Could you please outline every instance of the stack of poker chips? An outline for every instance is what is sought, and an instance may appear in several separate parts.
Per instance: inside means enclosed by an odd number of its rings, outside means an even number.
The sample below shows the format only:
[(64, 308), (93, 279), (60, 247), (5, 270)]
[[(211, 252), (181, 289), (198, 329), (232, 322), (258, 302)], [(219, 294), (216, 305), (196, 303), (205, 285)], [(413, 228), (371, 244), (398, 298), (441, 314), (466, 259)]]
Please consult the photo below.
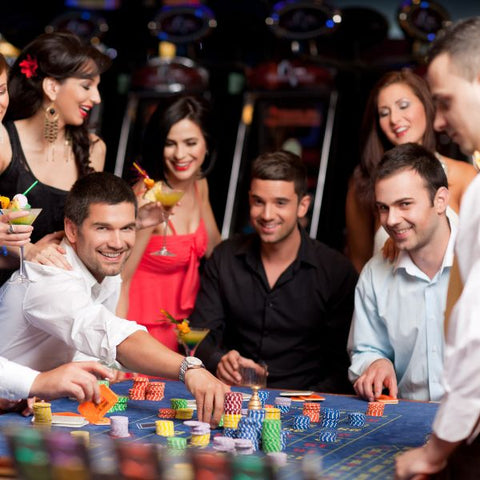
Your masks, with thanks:
[(292, 400), (288, 397), (282, 397), (280, 396), (275, 398), (274, 403), (276, 408), (280, 409), (280, 410), (282, 414), (287, 413), (290, 409)]
[(281, 412), (279, 408), (271, 407), (265, 407), (265, 419), (272, 419), (279, 420), (281, 417)]
[(332, 429), (325, 429), (320, 432), (318, 437), (318, 441), (322, 443), (334, 443), (336, 440), (337, 434), (336, 430)]
[(363, 427), (365, 424), (366, 419), (366, 415), (364, 413), (360, 412), (352, 412), (348, 414), (349, 424), (349, 426), (359, 428), (359, 427)]
[(126, 411), (128, 403), (128, 397), (126, 396), (118, 396), (118, 399), (116, 403), (109, 409), (107, 413), (121, 412)]
[(148, 382), (146, 386), (145, 393), (145, 399), (152, 401), (160, 401), (164, 398), (165, 388), (165, 382)]
[(340, 417), (340, 413), (338, 409), (330, 408), (325, 408), (323, 409), (322, 420), (322, 427), (325, 428), (330, 428), (334, 429), (337, 428), (338, 422)]
[(90, 442), (90, 436), (88, 431), (82, 430), (76, 430), (70, 432), (70, 435), (76, 439), (79, 443), (81, 443), (87, 447), (89, 446)]
[(263, 423), (262, 434), (262, 448), (265, 453), (272, 452), (277, 452), (282, 450), (282, 435), (281, 420), (273, 419), (265, 419)]
[(228, 452), (232, 453), (235, 452), (235, 440), (232, 438), (225, 436), (215, 436), (213, 439), (213, 449), (220, 452)]
[(174, 422), (171, 420), (157, 420), (156, 422), (155, 420), (156, 433), (157, 435), (165, 437), (172, 437), (175, 435), (174, 428)]
[(51, 404), (44, 402), (34, 402), (33, 409), (34, 419), (33, 421), (35, 425), (51, 425), (52, 419)]
[(313, 402), (304, 402), (303, 409), (303, 415), (308, 416), (310, 419), (311, 423), (318, 423), (320, 420), (320, 404)]
[(258, 393), (259, 397), (262, 407), (265, 407), (266, 401), (268, 400), (269, 394), (270, 392), (266, 390), (259, 390)]
[(110, 427), (111, 425), (110, 434), (111, 436), (117, 438), (124, 438), (130, 436), (129, 432), (128, 427), (129, 420), (127, 416), (110, 416)]
[(175, 409), (171, 408), (159, 408), (157, 416), (160, 418), (167, 419), (171, 419), (175, 418), (176, 413)]
[(210, 441), (210, 426), (207, 422), (193, 421), (187, 421), (183, 423), (190, 428), (191, 437), (190, 438), (190, 444), (193, 446), (208, 446)]
[(136, 377), (133, 381), (133, 385), (131, 389), (129, 389), (129, 398), (132, 400), (145, 400), (146, 394), (146, 389), (149, 382), (149, 379), (145, 377)]
[(250, 440), (252, 444), (251, 448), (254, 452), (259, 449), (260, 443), (262, 436), (262, 421), (258, 419), (251, 417), (242, 417), (238, 424), (236, 435), (236, 439), (246, 439)]
[(187, 408), (188, 407), (188, 403), (186, 399), (180, 398), (172, 398), (170, 401), (172, 410), (173, 409), (176, 410), (183, 408)]
[(241, 414), (243, 398), (243, 394), (240, 392), (226, 392), (224, 398), (224, 412), (227, 414)]
[(253, 454), (256, 449), (255, 450), (254, 444), (251, 439), (243, 438), (238, 438), (234, 440), (235, 452), (238, 454), (242, 455), (246, 455)]
[(385, 404), (380, 402), (368, 402), (368, 405), (366, 413), (367, 416), (383, 416)]
[(186, 449), (187, 445), (187, 439), (184, 437), (169, 436), (168, 438), (167, 436), (167, 447), (171, 450), (182, 450)]
[(252, 418), (262, 423), (265, 418), (265, 415), (266, 413), (264, 408), (257, 410), (253, 410), (251, 409), (247, 411), (247, 417)]
[(268, 452), (267, 455), (272, 464), (276, 467), (282, 467), (286, 465), (287, 463), (287, 454), (284, 452)]
[(298, 415), (294, 417), (294, 429), (297, 430), (306, 430), (310, 428), (311, 421), (309, 416), (305, 415)]

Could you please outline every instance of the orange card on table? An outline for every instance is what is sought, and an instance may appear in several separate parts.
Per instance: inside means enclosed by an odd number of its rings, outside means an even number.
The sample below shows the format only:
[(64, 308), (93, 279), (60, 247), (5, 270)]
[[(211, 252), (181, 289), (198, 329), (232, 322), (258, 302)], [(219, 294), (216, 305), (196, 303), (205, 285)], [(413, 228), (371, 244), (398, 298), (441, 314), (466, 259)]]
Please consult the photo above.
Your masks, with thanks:
[(376, 400), (379, 402), (386, 404), (398, 404), (399, 402), (399, 400), (389, 395), (381, 394)]
[(96, 404), (92, 401), (84, 402), (78, 406), (78, 411), (91, 423), (95, 423), (100, 421), (112, 406), (116, 404), (118, 400), (118, 397), (110, 388), (103, 384), (99, 384), (101, 398), (99, 404)]

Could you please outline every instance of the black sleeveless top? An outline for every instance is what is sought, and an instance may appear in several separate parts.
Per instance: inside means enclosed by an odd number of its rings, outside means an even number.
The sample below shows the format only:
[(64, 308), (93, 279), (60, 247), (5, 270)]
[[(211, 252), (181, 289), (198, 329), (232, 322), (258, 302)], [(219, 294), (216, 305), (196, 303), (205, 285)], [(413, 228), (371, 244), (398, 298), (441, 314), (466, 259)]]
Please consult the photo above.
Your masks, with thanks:
[[(28, 201), (32, 208), (41, 208), (43, 209), (33, 224), (34, 229), (31, 236), (31, 240), (34, 244), (45, 235), (56, 231), (63, 230), (64, 226), (64, 207), (68, 191), (61, 190), (38, 182), (32, 190), (27, 195)], [(36, 179), (28, 164), (21, 146), (17, 130), (13, 122), (6, 122), (5, 127), (8, 133), (12, 150), (12, 159), (8, 167), (0, 176), (0, 194), (12, 198), (15, 194), (24, 192)], [(52, 168), (56, 167), (52, 160)]]

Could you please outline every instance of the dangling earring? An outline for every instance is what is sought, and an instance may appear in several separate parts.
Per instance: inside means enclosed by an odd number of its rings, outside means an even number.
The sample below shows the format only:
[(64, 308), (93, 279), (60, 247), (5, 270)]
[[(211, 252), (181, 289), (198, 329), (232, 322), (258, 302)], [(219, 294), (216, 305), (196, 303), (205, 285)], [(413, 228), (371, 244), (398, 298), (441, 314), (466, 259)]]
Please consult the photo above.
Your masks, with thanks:
[(54, 145), (53, 145), (57, 138), (58, 134), (58, 122), (59, 116), (54, 107), (53, 101), (45, 110), (44, 127), (44, 136), (45, 140), (49, 143), (49, 152), (51, 149), (51, 156), (52, 162), (54, 159)]

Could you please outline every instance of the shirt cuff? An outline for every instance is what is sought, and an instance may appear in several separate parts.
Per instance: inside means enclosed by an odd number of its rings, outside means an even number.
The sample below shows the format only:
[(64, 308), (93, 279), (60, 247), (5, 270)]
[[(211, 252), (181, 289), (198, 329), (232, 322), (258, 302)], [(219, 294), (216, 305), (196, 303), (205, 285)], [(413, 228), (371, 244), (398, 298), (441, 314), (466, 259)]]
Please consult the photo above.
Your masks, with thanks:
[(25, 399), (29, 397), (30, 391), (35, 378), (39, 375), (39, 372), (28, 367), (17, 364), (9, 361), (8, 364), (2, 367), (0, 375), (0, 396), (9, 400)]

